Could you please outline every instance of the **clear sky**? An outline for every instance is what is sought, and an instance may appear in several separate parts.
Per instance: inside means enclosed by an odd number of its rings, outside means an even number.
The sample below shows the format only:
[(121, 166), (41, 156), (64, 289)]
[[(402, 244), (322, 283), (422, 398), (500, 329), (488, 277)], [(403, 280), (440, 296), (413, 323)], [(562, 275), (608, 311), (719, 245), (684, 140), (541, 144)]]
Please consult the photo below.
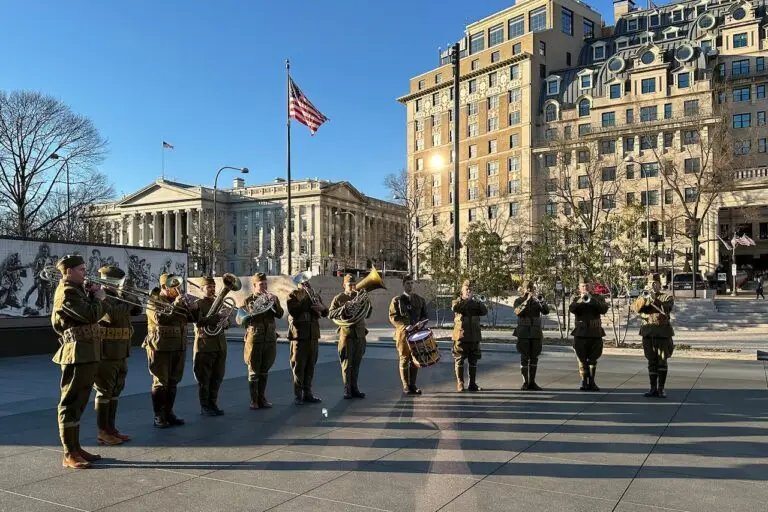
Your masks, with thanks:
[[(394, 100), (407, 92), (409, 78), (437, 66), (439, 49), (461, 38), (465, 25), (511, 5), (510, 0), (459, 1), (455, 0), (297, 0), (292, 2), (268, 0), (142, 0), (120, 1), (68, 0), (3, 1), (3, 58), (0, 89), (36, 89), (59, 99), (92, 119), (109, 142), (109, 155), (101, 169), (111, 178), (118, 196), (132, 192), (160, 177), (163, 139), (176, 146), (165, 153), (165, 177), (195, 184), (212, 184), (216, 170), (225, 165), (250, 167), (247, 183), (264, 182), (285, 174), (286, 103), (285, 58), (291, 58), (293, 78), (318, 109), (331, 119), (311, 138), (307, 128), (293, 121), (293, 179), (309, 177), (349, 181), (364, 193), (386, 199), (382, 176), (405, 167), (405, 108)], [(608, 0), (589, 2), (612, 24), (612, 3)], [(222, 174), (220, 185), (231, 186), (232, 174)]]

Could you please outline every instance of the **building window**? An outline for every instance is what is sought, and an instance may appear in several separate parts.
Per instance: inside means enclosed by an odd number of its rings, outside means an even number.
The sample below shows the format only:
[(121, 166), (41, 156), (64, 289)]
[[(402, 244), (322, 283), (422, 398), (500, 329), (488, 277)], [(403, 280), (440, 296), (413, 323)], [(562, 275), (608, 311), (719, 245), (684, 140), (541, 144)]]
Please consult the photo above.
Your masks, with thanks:
[(645, 150), (652, 149), (657, 147), (657, 135), (640, 135), (640, 149)]
[(477, 157), (477, 146), (473, 144), (468, 146), (468, 158), (473, 158)]
[(571, 133), (572, 129), (570, 125), (564, 127), (564, 139), (569, 140), (571, 139)]
[(512, 217), (516, 217), (519, 213), (520, 206), (519, 203), (515, 202), (510, 202), (509, 205), (509, 216)]
[(508, 192), (511, 194), (516, 194), (520, 192), (520, 180), (510, 180), (508, 183)]
[(471, 79), (468, 83), (468, 90), (469, 94), (473, 94), (473, 93), (477, 92), (477, 80), (475, 79)]
[(641, 164), (640, 178), (657, 178), (659, 175), (659, 165), (658, 161), (653, 163), (647, 163)]
[(546, 30), (546, 23), (547, 19), (546, 7), (541, 7), (531, 11), (529, 14), (529, 28), (531, 32), (537, 32), (541, 31)]
[(553, 192), (557, 192), (557, 179), (548, 179), (545, 185), (545, 191), (549, 193)]
[(686, 158), (684, 161), (684, 172), (687, 174), (696, 173), (700, 172), (700, 158)]
[(642, 79), (641, 84), (641, 88), (642, 94), (654, 93), (656, 90), (656, 78), (648, 78), (646, 79)]
[(740, 141), (734, 141), (734, 154), (738, 156), (749, 155), (751, 148), (751, 140), (744, 140)]
[(422, 99), (420, 98), (415, 100), (415, 112), (420, 112), (422, 109)]
[(699, 114), (699, 100), (686, 100), (684, 103), (684, 116), (694, 116)]
[(611, 84), (610, 87), (610, 99), (617, 99), (621, 97), (621, 88), (620, 84)]
[(433, 188), (438, 187), (440, 187), (441, 183), (441, 178), (440, 174), (434, 174), (433, 177)]
[(546, 168), (551, 168), (556, 166), (557, 164), (557, 155), (553, 153), (549, 153), (544, 156), (544, 164)]
[(497, 45), (503, 42), (504, 38), (504, 29), (503, 24), (499, 24), (489, 29), (488, 42), (490, 47)]
[(616, 167), (612, 166), (610, 167), (604, 167), (602, 170), (602, 181), (615, 181), (616, 179)]
[(556, 120), (557, 118), (557, 110), (555, 105), (551, 104), (549, 104), (545, 109), (545, 118), (546, 122), (551, 122)]
[(422, 90), (425, 87), (426, 81), (422, 79), (418, 81), (418, 90)]
[(508, 24), (509, 39), (514, 39), (512, 38), (518, 37), (524, 34), (524, 17), (525, 16), (521, 15), (511, 19)]
[(749, 70), (750, 66), (749, 63), (749, 59), (742, 59), (744, 60), (732, 61), (732, 68), (731, 73), (733, 76), (737, 76), (749, 74)]
[(592, 85), (592, 75), (590, 74), (585, 74), (587, 75), (582, 75), (580, 78), (579, 85), (580, 89), (584, 90), (585, 89), (591, 89)]
[(758, 138), (758, 149), (759, 153), (766, 153), (766, 143), (768, 139), (764, 138), (760, 138), (759, 140)]
[(742, 48), (748, 46), (747, 32), (742, 33), (734, 34), (733, 39), (733, 48)]
[(495, 51), (491, 53), (491, 63), (495, 63), (499, 61), (500, 59), (500, 53), (499, 51)]
[(474, 137), (478, 136), (479, 132), (478, 128), (478, 124), (476, 122), (474, 123), (469, 124), (468, 129), (468, 137)]
[(664, 105), (664, 119), (671, 119), (672, 117), (672, 103), (668, 103)]
[(604, 140), (600, 141), (599, 150), (601, 155), (610, 155), (616, 153), (616, 142), (613, 138), (609, 140)]
[(475, 213), (474, 208), (470, 208), (468, 211), (468, 221), (471, 222), (473, 221), (476, 216)]
[(571, 54), (570, 52), (566, 52), (566, 66), (571, 66)]
[(488, 120), (488, 125), (487, 123), (488, 128), (488, 132), (494, 131), (498, 129), (499, 125), (498, 121), (498, 117), (490, 117)]
[(515, 80), (519, 80), (520, 78), (520, 69), (519, 65), (515, 64), (510, 67), (510, 79)]
[(638, 20), (633, 18), (634, 19), (631, 19), (627, 20), (627, 30), (631, 32), (632, 31), (637, 31), (638, 29)]
[(521, 92), (520, 88), (515, 88), (509, 91), (509, 103), (516, 103), (521, 101)]
[(544, 41), (540, 41), (539, 44), (539, 54), (542, 56), (546, 56), (546, 44)]
[(497, 85), (497, 74), (498, 73), (494, 72), (488, 75), (488, 81), (489, 87), (493, 87)]
[(634, 122), (634, 113), (633, 109), (627, 109), (625, 113), (625, 117), (627, 125), (628, 124), (630, 124)]
[(699, 138), (697, 130), (687, 130), (683, 132), (683, 136), (684, 144), (694, 144), (698, 142)]
[(733, 94), (733, 101), (736, 102), (750, 101), (751, 97), (751, 91), (750, 87), (743, 87), (741, 88), (734, 89)]
[(557, 133), (558, 133), (556, 128), (549, 128), (545, 129), (545, 135), (544, 133), (545, 140), (549, 140), (551, 141), (556, 139), (557, 137)]
[(512, 134), (511, 136), (510, 134), (510, 139), (509, 144), (510, 142), (510, 148), (515, 148), (519, 147), (520, 143), (520, 135), (518, 134)]
[(435, 84), (438, 84), (442, 82), (442, 75), (443, 74), (439, 73), (435, 75)]
[(756, 95), (757, 99), (764, 99), (766, 96), (766, 87), (763, 83), (763, 85), (758, 85), (756, 89)]
[(651, 14), (649, 17), (649, 26), (651, 27), (655, 27), (659, 25), (659, 14)]
[(579, 136), (582, 136), (587, 135), (592, 132), (591, 131), (591, 124), (589, 123), (578, 124), (578, 132)]
[(663, 135), (663, 147), (666, 148), (671, 148), (673, 144), (674, 137), (674, 133), (672, 132), (664, 132)]
[(518, 172), (520, 169), (520, 157), (518, 156), (513, 156), (508, 158), (508, 171), (511, 172)]
[(601, 206), (603, 210), (611, 210), (616, 208), (615, 194), (607, 194), (601, 196)]
[(585, 189), (589, 188), (589, 177), (586, 175), (579, 175), (577, 179), (577, 185), (578, 189)]
[(438, 194), (433, 194), (432, 197), (432, 206), (439, 206), (440, 204), (440, 195)]
[(677, 84), (678, 88), (686, 88), (690, 87), (690, 74), (686, 72), (684, 73), (679, 73), (677, 76), (678, 82)]
[(416, 161), (416, 170), (418, 171), (422, 171), (424, 168), (424, 163), (423, 158), (417, 158)]
[(550, 217), (553, 217), (557, 215), (557, 204), (553, 202), (548, 202), (545, 206), (545, 214)]
[(594, 47), (593, 48), (593, 57), (595, 61), (599, 60), (603, 60), (605, 57), (605, 46), (601, 44)]
[(634, 179), (635, 173), (635, 168), (634, 164), (627, 164), (626, 166), (625, 173), (626, 179)]
[(589, 151), (587, 150), (579, 150), (577, 153), (577, 162), (581, 164), (584, 163), (588, 163), (590, 158), (589, 157)]
[(470, 54), (475, 54), (485, 49), (484, 42), (484, 33), (478, 33), (470, 36)]
[(424, 148), (424, 139), (419, 138), (421, 139), (416, 139), (415, 144), (415, 150), (418, 151), (422, 151)]
[(477, 180), (478, 178), (478, 166), (475, 164), (468, 166), (468, 180)]
[(419, 132), (422, 131), (423, 131), (424, 125), (423, 119), (419, 119), (414, 122), (415, 126), (415, 131)]
[(641, 122), (657, 121), (657, 106), (651, 106), (649, 107), (640, 107), (640, 116)]
[(627, 192), (626, 195), (626, 204), (629, 205), (634, 204), (635, 202), (635, 193), (633, 192)]
[(602, 113), (602, 126), (605, 127), (610, 127), (615, 126), (616, 123), (615, 112), (604, 112), (606, 113)]
[(765, 57), (757, 57), (756, 60), (756, 72), (763, 72), (765, 69)]
[(518, 109), (518, 111), (513, 111), (509, 113), (509, 126), (513, 125), (520, 124), (521, 120), (521, 113)]
[(751, 126), (751, 113), (743, 113), (741, 114), (735, 114), (733, 117), (733, 128), (747, 128)]
[(512, 51), (513, 55), (517, 55), (518, 54), (522, 51), (522, 47), (521, 43), (514, 43), (512, 47)]
[(584, 37), (586, 38), (590, 38), (594, 37), (594, 24), (591, 20), (585, 19), (584, 18), (583, 25)]
[(766, 112), (764, 111), (758, 111), (757, 114), (757, 125), (760, 126), (765, 126), (766, 122)]
[(684, 189), (684, 194), (685, 202), (695, 202), (697, 197), (697, 191), (696, 187), (688, 187)]
[(664, 200), (664, 204), (672, 204), (674, 199), (674, 190), (672, 189), (666, 189), (664, 195), (665, 195)]
[(570, 9), (562, 8), (561, 23), (561, 28), (562, 32), (569, 35), (573, 35), (573, 13)]
[(490, 184), (488, 185), (487, 186), (487, 197), (498, 197), (499, 193), (499, 185), (497, 184)]
[(467, 115), (470, 116), (477, 115), (479, 110), (478, 103), (476, 102), (472, 102), (467, 105)]
[(492, 154), (497, 152), (497, 141), (495, 138), (494, 140), (490, 140), (488, 143), (488, 154)]
[(474, 200), (478, 199), (479, 194), (478, 193), (478, 187), (474, 186), (476, 187), (470, 187), (468, 190), (468, 200)]
[(494, 176), (498, 175), (499, 168), (499, 164), (497, 160), (493, 160), (495, 161), (491, 161), (487, 162), (487, 175), (490, 176)]
[(649, 191), (641, 191), (641, 206), (647, 206), (649, 205), (654, 206), (659, 204), (659, 195), (658, 190), (653, 190)]
[(591, 105), (589, 100), (587, 99), (581, 99), (583, 100), (579, 101), (578, 108), (579, 117), (583, 117), (591, 115), (590, 114), (590, 109)]

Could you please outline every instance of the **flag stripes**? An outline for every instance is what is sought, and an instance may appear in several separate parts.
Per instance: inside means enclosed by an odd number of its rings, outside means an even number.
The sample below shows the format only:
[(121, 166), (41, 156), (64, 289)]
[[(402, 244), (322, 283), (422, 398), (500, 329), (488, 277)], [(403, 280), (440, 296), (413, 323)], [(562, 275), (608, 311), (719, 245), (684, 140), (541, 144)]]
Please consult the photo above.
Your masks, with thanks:
[(313, 136), (319, 127), (328, 120), (308, 99), (294, 82), (290, 78), (289, 85), (289, 118), (292, 118), (308, 127)]

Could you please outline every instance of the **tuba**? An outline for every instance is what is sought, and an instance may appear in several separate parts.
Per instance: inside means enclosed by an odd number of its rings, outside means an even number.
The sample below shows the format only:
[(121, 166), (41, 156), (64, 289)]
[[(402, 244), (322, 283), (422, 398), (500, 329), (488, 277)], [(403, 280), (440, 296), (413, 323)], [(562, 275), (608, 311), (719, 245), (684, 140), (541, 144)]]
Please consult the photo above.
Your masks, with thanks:
[[(216, 315), (220, 317), (219, 321), (214, 328), (207, 326), (201, 328), (207, 336), (212, 337), (218, 336), (225, 328), (229, 326), (231, 314), (237, 309), (234, 299), (226, 295), (232, 291), (239, 291), (242, 287), (242, 282), (238, 277), (230, 273), (225, 273), (222, 277), (223, 289), (216, 297), (211, 307), (206, 316), (203, 320), (207, 320)], [(189, 281), (189, 283), (198, 288), (203, 288), (198, 285)]]
[(334, 322), (341, 327), (349, 327), (363, 320), (368, 314), (371, 308), (370, 301), (367, 293), (380, 289), (387, 289), (384, 283), (376, 268), (372, 267), (371, 272), (362, 280), (356, 285), (357, 295), (352, 299), (345, 303), (342, 315), (344, 319), (333, 319)]

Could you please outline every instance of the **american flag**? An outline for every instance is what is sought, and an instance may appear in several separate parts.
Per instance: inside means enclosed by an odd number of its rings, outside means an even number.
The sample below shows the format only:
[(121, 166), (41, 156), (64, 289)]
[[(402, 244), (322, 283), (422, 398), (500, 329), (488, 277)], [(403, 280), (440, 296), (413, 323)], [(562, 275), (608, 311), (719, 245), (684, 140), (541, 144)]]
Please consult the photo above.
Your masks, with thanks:
[(745, 234), (740, 237), (736, 237), (735, 234), (732, 242), (734, 245), (755, 246), (756, 244), (753, 239), (752, 239), (748, 236)]
[(319, 127), (328, 120), (308, 99), (294, 82), (289, 78), (289, 118), (292, 118), (308, 127), (313, 136)]
[(166, 149), (174, 149), (174, 146), (164, 141), (163, 142), (163, 148)]

